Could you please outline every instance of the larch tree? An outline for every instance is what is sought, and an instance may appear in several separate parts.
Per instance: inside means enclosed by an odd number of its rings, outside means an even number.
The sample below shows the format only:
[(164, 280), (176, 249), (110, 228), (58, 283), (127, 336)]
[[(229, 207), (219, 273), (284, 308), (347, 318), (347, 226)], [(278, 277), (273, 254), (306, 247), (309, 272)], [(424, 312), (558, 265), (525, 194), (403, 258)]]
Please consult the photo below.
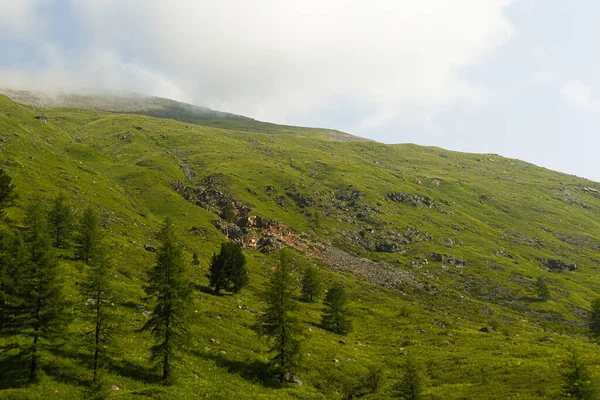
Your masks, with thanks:
[[(86, 262), (89, 268), (86, 278), (80, 286), (80, 291), (85, 300), (84, 319), (93, 329), (89, 332), (92, 336), (93, 368), (93, 380), (95, 383), (106, 358), (106, 349), (113, 333), (115, 316), (112, 305), (114, 303), (115, 293), (113, 281), (112, 261), (108, 255), (106, 244), (102, 242), (100, 233), (88, 235), (86, 246)], [(85, 228), (93, 232), (98, 228), (91, 224), (93, 218), (89, 218), (90, 225)], [(84, 213), (83, 221), (87, 220)]]
[(12, 178), (1, 169), (0, 168), (0, 217), (4, 217), (6, 208), (14, 204), (14, 200), (16, 199), (16, 195), (14, 191), (16, 187), (12, 182)]
[(315, 265), (309, 265), (305, 268), (302, 280), (302, 299), (307, 302), (312, 302), (321, 295), (322, 289), (322, 285), (323, 281), (321, 276)]
[(17, 286), (19, 276), (18, 275), (24, 267), (27, 259), (27, 254), (22, 235), (19, 231), (11, 231), (7, 230), (0, 233), (0, 334), (8, 336), (12, 335), (12, 329), (14, 321), (12, 313), (19, 302)]
[(563, 373), (564, 382), (561, 388), (561, 393), (565, 398), (587, 400), (592, 400), (597, 399), (596, 395), (597, 391), (590, 372), (588, 368), (579, 355), (575, 350), (571, 349), (571, 350), (565, 363), (565, 369)]
[(543, 278), (539, 277), (538, 277), (536, 281), (535, 288), (536, 293), (540, 301), (546, 301), (550, 299), (550, 291), (546, 282)]
[(58, 259), (51, 244), (52, 240), (48, 232), (46, 214), (40, 202), (35, 202), (29, 208), (27, 214), (25, 237), (27, 256), (26, 262), (15, 277), (16, 302), (13, 311), (13, 326), (15, 334), (21, 336), (24, 340), (19, 342), (19, 346), (22, 356), (29, 359), (29, 380), (37, 381), (41, 355), (65, 330), (70, 318), (67, 308), (68, 304), (63, 293)]
[(589, 318), (589, 328), (593, 336), (600, 339), (600, 298), (595, 298), (591, 303), (591, 310)]
[(54, 247), (59, 248), (63, 248), (72, 235), (75, 219), (73, 213), (65, 195), (61, 193), (54, 201), (49, 216), (49, 220), (54, 242)]
[(344, 335), (348, 333), (352, 330), (352, 322), (349, 315), (348, 300), (345, 288), (337, 282), (327, 291), (324, 301), (324, 308), (322, 316), (322, 324), (325, 329), (335, 333)]
[(100, 225), (100, 220), (98, 214), (92, 206), (88, 206), (84, 211), (79, 223), (78, 233), (75, 240), (76, 244), (76, 255), (78, 259), (88, 264), (91, 258), (95, 256), (101, 244), (103, 234)]
[[(10, 311), (14, 304), (15, 300), (15, 294), (16, 275), (24, 264), (25, 256), (23, 237), (19, 231), (15, 231), (3, 226), (0, 232), (0, 335), (5, 334), (9, 334), (10, 328)], [(0, 218), (5, 216), (6, 208), (13, 205), (16, 195), (14, 191), (15, 187), (10, 176), (0, 169)]]
[(279, 268), (273, 271), (264, 295), (267, 306), (265, 313), (258, 317), (257, 331), (260, 338), (265, 338), (270, 345), (270, 351), (273, 355), (271, 362), (271, 366), (276, 369), (280, 381), (284, 382), (287, 374), (291, 373), (294, 368), (298, 366), (300, 353), (300, 339), (301, 329), (295, 315), (298, 305), (296, 298), (295, 282), (291, 273), (290, 257), (286, 249), (281, 252)]
[(409, 400), (419, 400), (423, 398), (423, 378), (421, 373), (420, 366), (412, 354), (408, 354), (405, 361), (403, 368), (404, 369), (402, 377), (394, 386), (395, 396), (402, 399)]
[(192, 300), (191, 282), (188, 272), (188, 268), (183, 256), (182, 248), (177, 242), (177, 238), (173, 222), (167, 217), (159, 236), (161, 244), (157, 252), (156, 264), (150, 271), (145, 291), (148, 296), (155, 304), (151, 315), (140, 331), (149, 331), (154, 338), (155, 344), (151, 349), (151, 361), (156, 363), (156, 366), (162, 369), (162, 380), (166, 382), (172, 379), (173, 364), (189, 341), (188, 334), (188, 326), (190, 322), (190, 307)]

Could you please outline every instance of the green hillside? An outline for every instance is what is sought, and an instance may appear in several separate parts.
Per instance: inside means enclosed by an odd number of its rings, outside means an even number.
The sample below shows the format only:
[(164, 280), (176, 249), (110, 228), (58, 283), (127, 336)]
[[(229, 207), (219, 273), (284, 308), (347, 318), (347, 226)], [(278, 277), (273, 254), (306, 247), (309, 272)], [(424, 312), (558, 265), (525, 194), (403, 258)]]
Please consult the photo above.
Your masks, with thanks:
[[(600, 184), (493, 154), (467, 154), (414, 145), (385, 145), (335, 131), (275, 125), (248, 120), (198, 120), (194, 123), (89, 109), (45, 108), (46, 122), (37, 108), (18, 104), (0, 94), (0, 163), (16, 185), (19, 206), (8, 209), (6, 223), (21, 227), (27, 202), (36, 196), (49, 202), (62, 192), (79, 214), (91, 203), (101, 213), (114, 259), (119, 298), (114, 307), (120, 316), (119, 333), (108, 350), (113, 360), (105, 378), (114, 398), (287, 398), (291, 399), (350, 398), (356, 382), (364, 381), (369, 372), (382, 367), (385, 379), (377, 393), (365, 393), (363, 399), (391, 398), (409, 352), (423, 368), (426, 399), (550, 399), (559, 392), (569, 347), (577, 349), (593, 375), (600, 382), (600, 354), (587, 329), (591, 301), (600, 295)], [(317, 264), (329, 284), (341, 281), (348, 289), (355, 330), (342, 338), (320, 327), (322, 303), (302, 303), (297, 313), (304, 330), (302, 369), (297, 373), (304, 385), (278, 384), (268, 369), (267, 347), (252, 328), (265, 305), (261, 296), (281, 246), (292, 246), (299, 282), (304, 265)], [(198, 252), (201, 266), (193, 268), (194, 298), (193, 343), (179, 365), (176, 385), (161, 386), (148, 361), (151, 337), (135, 332), (145, 323), (144, 281), (155, 260), (156, 234), (166, 216), (173, 218), (190, 262), (194, 251)], [(84, 325), (74, 306), (74, 321), (65, 331), (63, 343), (43, 358), (45, 376), (39, 384), (29, 385), (16, 373), (0, 376), (0, 398), (82, 398), (91, 377)], [(215, 296), (206, 288), (208, 261), (228, 237), (244, 243), (251, 283), (240, 294)], [(64, 252), (61, 262), (69, 298), (77, 305), (84, 302), (75, 289), (84, 276), (82, 265)], [(540, 276), (550, 288), (550, 301), (538, 301), (534, 284)]]

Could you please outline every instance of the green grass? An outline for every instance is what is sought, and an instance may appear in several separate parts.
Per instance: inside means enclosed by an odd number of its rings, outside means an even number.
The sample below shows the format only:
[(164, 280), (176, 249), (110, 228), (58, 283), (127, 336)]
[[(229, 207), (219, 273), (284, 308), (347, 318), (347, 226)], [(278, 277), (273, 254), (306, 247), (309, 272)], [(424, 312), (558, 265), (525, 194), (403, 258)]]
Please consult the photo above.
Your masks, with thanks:
[[(360, 380), (371, 366), (383, 365), (386, 379), (380, 393), (369, 398), (389, 398), (407, 352), (413, 353), (425, 369), (427, 397), (439, 399), (549, 398), (559, 390), (561, 366), (569, 347), (578, 348), (596, 379), (600, 378), (600, 361), (596, 345), (587, 338), (584, 311), (600, 292), (598, 265), (600, 258), (600, 196), (585, 188), (600, 189), (600, 184), (495, 155), (468, 154), (412, 145), (384, 145), (321, 129), (280, 126), (250, 121), (203, 121), (193, 124), (129, 114), (111, 114), (93, 110), (47, 109), (48, 124), (35, 119), (36, 111), (0, 96), (0, 162), (16, 183), (20, 206), (9, 210), (8, 219), (19, 225), (26, 202), (35, 196), (48, 200), (63, 192), (80, 213), (89, 203), (101, 210), (115, 260), (119, 298), (115, 305), (121, 332), (110, 349), (114, 361), (107, 374), (107, 382), (120, 388), (111, 395), (124, 398), (306, 398), (341, 398), (345, 380)], [(148, 364), (149, 337), (135, 333), (145, 319), (135, 305), (143, 305), (143, 281), (155, 258), (143, 245), (156, 245), (155, 234), (166, 215), (174, 218), (191, 262), (192, 251), (198, 251), (202, 266), (193, 269), (193, 279), (199, 287), (205, 286), (208, 260), (226, 238), (210, 223), (219, 216), (187, 201), (173, 189), (175, 181), (198, 188), (205, 177), (219, 175), (221, 190), (252, 209), (252, 214), (276, 220), (317, 242), (332, 243), (354, 254), (389, 263), (414, 274), (418, 285), (404, 284), (396, 291), (329, 268), (325, 263), (296, 252), (298, 268), (308, 262), (319, 264), (328, 282), (341, 281), (348, 287), (356, 330), (339, 342), (340, 337), (320, 329), (321, 303), (302, 304), (299, 313), (306, 335), (303, 351), (302, 387), (278, 386), (267, 369), (266, 347), (251, 328), (263, 305), (260, 294), (278, 257), (247, 249), (251, 284), (238, 295), (216, 296), (197, 290), (192, 344), (181, 361), (178, 384), (162, 388)], [(81, 397), (91, 377), (83, 323), (78, 315), (65, 334), (65, 344), (44, 358), (45, 377), (39, 385), (29, 386), (2, 380), (1, 398)], [(82, 304), (75, 289), (86, 269), (65, 257), (62, 265), (70, 299)], [(366, 243), (388, 240), (398, 242), (402, 252), (380, 253), (348, 240), (362, 233)], [(438, 207), (394, 203), (385, 196), (392, 192), (429, 196)], [(549, 272), (542, 268), (542, 258), (577, 262), (578, 270), (571, 272)], [(400, 245), (398, 238), (411, 226), (431, 236), (431, 240)], [(547, 278), (552, 298), (546, 302), (536, 301), (533, 286), (538, 276)], [(466, 267), (431, 261), (434, 252), (469, 261)], [(359, 189), (364, 195), (354, 203), (336, 199), (337, 193)], [(292, 195), (299, 194), (310, 200), (306, 207), (299, 207)], [(492, 333), (478, 332), (482, 326), (493, 327)]]

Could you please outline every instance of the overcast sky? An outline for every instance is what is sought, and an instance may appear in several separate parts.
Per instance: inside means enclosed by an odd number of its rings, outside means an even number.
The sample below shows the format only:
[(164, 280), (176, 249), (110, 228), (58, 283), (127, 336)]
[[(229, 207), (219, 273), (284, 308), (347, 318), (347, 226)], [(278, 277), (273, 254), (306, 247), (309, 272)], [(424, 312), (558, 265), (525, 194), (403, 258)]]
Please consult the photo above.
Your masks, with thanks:
[(599, 0), (389, 0), (372, 1), (328, 0), (0, 0), (0, 87), (71, 92), (77, 90), (132, 91), (175, 99), (278, 123), (334, 128), (387, 143), (415, 143), (462, 151), (499, 154), (600, 181), (600, 50)]

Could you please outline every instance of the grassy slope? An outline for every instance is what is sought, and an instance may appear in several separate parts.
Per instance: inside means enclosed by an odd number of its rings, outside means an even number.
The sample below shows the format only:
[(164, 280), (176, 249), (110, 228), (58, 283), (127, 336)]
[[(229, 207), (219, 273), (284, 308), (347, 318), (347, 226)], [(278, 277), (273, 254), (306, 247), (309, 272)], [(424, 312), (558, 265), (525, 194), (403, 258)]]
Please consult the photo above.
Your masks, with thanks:
[[(116, 308), (121, 316), (123, 334), (118, 335), (112, 351), (116, 360), (109, 372), (109, 383), (121, 387), (114, 397), (138, 395), (192, 398), (203, 392), (214, 398), (336, 398), (342, 389), (336, 380), (364, 373), (369, 365), (383, 364), (389, 376), (380, 396), (389, 396), (392, 382), (399, 377), (402, 355), (411, 350), (426, 367), (429, 394), (435, 398), (546, 398), (560, 387), (560, 365), (569, 345), (582, 349), (595, 377), (600, 377), (600, 360), (581, 326), (590, 300), (600, 292), (596, 269), (600, 255), (600, 199), (582, 187), (600, 189), (596, 183), (494, 155), (473, 155), (411, 145), (389, 145), (357, 140), (331, 131), (235, 121), (208, 121), (195, 125), (134, 115), (118, 115), (89, 110), (47, 109), (48, 125), (34, 118), (36, 112), (0, 96), (0, 132), (3, 164), (15, 181), (22, 203), (35, 195), (50, 199), (63, 190), (79, 211), (90, 201), (103, 211), (117, 262), (116, 274), (121, 296)], [(221, 175), (227, 193), (250, 206), (256, 215), (273, 218), (318, 240), (326, 240), (356, 254), (390, 262), (416, 275), (419, 286), (406, 285), (395, 291), (323, 267), (329, 281), (342, 280), (349, 286), (357, 327), (341, 346), (337, 336), (319, 329), (320, 304), (303, 305), (299, 315), (307, 328), (302, 387), (277, 388), (264, 383), (265, 348), (250, 328), (262, 306), (259, 294), (276, 259), (248, 250), (252, 284), (239, 295), (215, 297), (198, 290), (193, 345), (182, 362), (180, 383), (165, 389), (154, 383), (147, 362), (148, 338), (132, 332), (142, 324), (143, 316), (133, 305), (142, 303), (142, 282), (154, 258), (142, 245), (155, 245), (154, 235), (164, 217), (170, 214), (179, 226), (186, 248), (199, 252), (203, 265), (193, 273), (197, 283), (204, 286), (208, 259), (225, 238), (210, 222), (218, 216), (186, 201), (171, 188), (174, 180), (196, 187), (206, 175)], [(52, 373), (38, 386), (7, 389), (1, 395), (79, 396), (90, 376), (80, 345), (85, 327), (78, 321), (70, 328), (68, 343), (46, 360)], [(408, 225), (428, 233), (434, 240), (404, 245), (405, 254), (372, 252), (348, 242), (347, 233), (367, 229), (403, 232)], [(357, 204), (377, 207), (381, 213), (367, 212), (368, 218), (356, 217), (357, 209), (334, 199), (336, 194), (350, 187), (366, 194)], [(433, 208), (395, 203), (385, 198), (391, 191), (432, 197), (447, 214)], [(575, 272), (552, 273), (542, 270), (540, 258), (558, 258), (579, 264)], [(544, 303), (533, 301), (532, 283), (539, 275), (548, 280), (553, 300)], [(68, 260), (63, 263), (70, 296), (81, 304), (73, 287), (82, 275), (81, 266)], [(433, 251), (470, 261), (465, 267), (425, 261)], [(300, 209), (286, 193), (294, 190), (312, 199), (314, 205)], [(495, 334), (479, 333), (479, 327), (499, 324)], [(15, 207), (8, 217), (20, 221), (23, 212)], [(195, 177), (186, 177), (181, 165), (188, 164)], [(297, 254), (298, 263), (317, 262)], [(202, 228), (200, 237), (190, 232), (192, 226)], [(449, 237), (455, 244), (450, 248), (444, 245)], [(553, 339), (552, 344), (541, 341), (546, 335)], [(274, 186), (276, 194), (266, 191), (265, 186)]]

